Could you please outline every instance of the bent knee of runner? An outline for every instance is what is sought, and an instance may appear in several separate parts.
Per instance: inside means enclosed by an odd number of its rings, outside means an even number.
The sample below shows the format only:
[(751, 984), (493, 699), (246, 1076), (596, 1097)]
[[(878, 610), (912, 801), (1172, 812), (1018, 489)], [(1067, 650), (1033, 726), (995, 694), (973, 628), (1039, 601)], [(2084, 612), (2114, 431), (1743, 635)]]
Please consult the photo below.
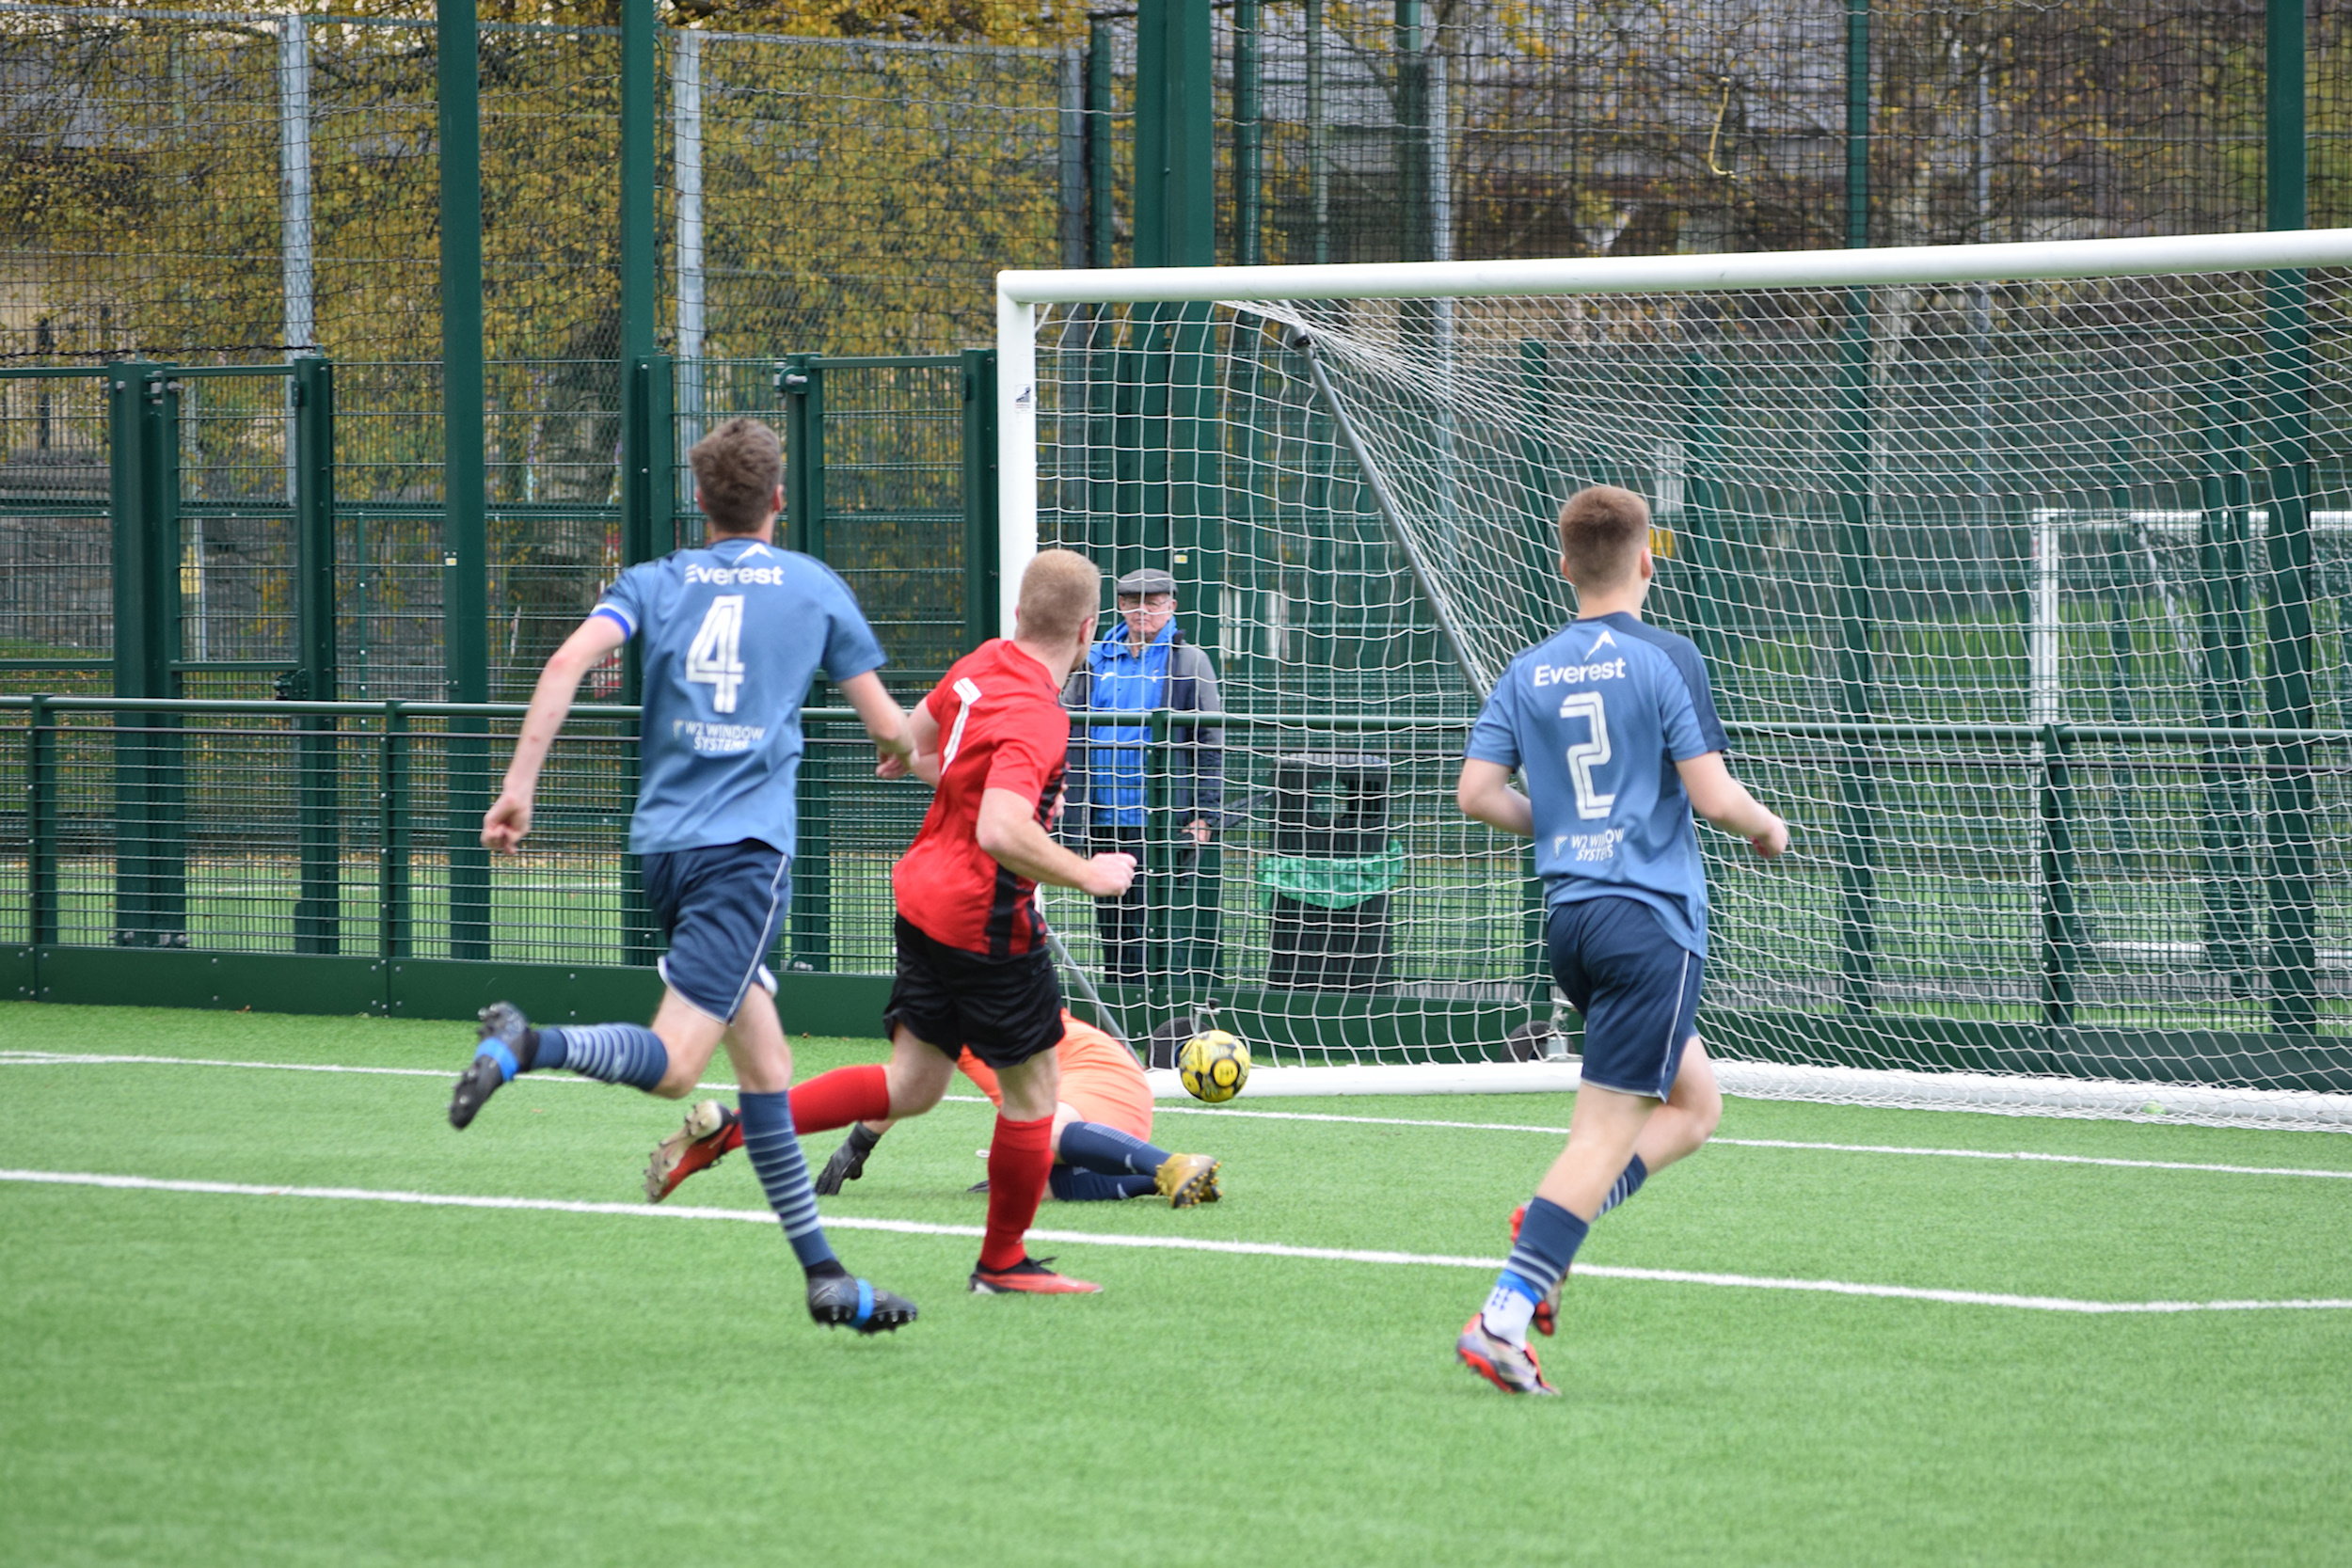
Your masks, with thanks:
[(1697, 1035), (1692, 1035), (1685, 1050), (1685, 1061), (1691, 1070), (1686, 1070), (1668, 1104), (1687, 1117), (1692, 1148), (1705, 1142), (1719, 1127), (1724, 1109), (1723, 1097), (1711, 1064)]
[(685, 1099), (699, 1084), (701, 1073), (685, 1071), (674, 1060), (660, 1082), (646, 1092), (656, 1097), (674, 1101)]
[[(885, 1068), (891, 1119), (923, 1114), (937, 1104), (945, 1094), (955, 1069), (947, 1057), (901, 1028), (898, 1037), (914, 1044), (912, 1052), (896, 1053)], [(936, 1066), (923, 1054), (936, 1059)]]
[(1057, 1079), (1044, 1073), (1022, 1073), (999, 1070), (999, 1084), (1002, 1094), (1001, 1112), (1009, 1120), (1025, 1121), (1055, 1117), (1058, 1128)]

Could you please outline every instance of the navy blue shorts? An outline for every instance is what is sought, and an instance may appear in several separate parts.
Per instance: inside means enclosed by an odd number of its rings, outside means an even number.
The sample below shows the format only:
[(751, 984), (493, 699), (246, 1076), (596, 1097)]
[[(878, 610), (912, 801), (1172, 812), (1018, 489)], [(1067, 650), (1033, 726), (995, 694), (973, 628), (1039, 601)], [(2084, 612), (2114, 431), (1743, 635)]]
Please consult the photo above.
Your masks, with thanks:
[(1693, 1037), (1705, 960), (1676, 942), (1658, 915), (1646, 904), (1630, 897), (1601, 896), (1556, 906), (1549, 916), (1548, 938), (1554, 977), (1584, 1021), (1581, 1081), (1606, 1088), (1664, 1100), (1671, 1093), (1686, 1042)]
[(721, 1022), (732, 1021), (753, 983), (773, 991), (774, 980), (765, 965), (790, 904), (789, 857), (763, 841), (749, 841), (644, 855), (643, 877), (647, 901), (669, 944), (658, 968), (666, 984), (699, 1011)]

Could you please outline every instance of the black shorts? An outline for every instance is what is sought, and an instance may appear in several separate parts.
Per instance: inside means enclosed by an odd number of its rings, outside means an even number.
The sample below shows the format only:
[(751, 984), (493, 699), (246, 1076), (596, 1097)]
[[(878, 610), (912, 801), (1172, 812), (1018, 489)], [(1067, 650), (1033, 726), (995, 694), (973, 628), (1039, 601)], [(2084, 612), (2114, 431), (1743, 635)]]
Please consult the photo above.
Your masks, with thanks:
[(940, 943), (900, 915), (895, 922), (897, 974), (883, 1019), (885, 1035), (902, 1023), (912, 1034), (953, 1058), (965, 1047), (993, 1069), (1016, 1066), (1058, 1046), (1063, 1037), (1061, 995), (1050, 954), (1045, 949), (1008, 959), (993, 959)]

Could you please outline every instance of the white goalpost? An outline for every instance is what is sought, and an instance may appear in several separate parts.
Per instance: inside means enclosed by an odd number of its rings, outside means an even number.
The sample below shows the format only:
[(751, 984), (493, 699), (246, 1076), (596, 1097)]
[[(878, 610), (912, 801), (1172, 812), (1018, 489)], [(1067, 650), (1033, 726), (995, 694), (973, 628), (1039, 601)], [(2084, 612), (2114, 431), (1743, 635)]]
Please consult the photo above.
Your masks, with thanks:
[[(1622, 483), (1650, 499), (1661, 567), (1650, 616), (1700, 644), (1743, 774), (1798, 827), (1798, 855), (1760, 868), (1708, 844), (1716, 910), (1701, 1029), (1728, 1093), (1862, 1103), (2352, 1129), (2352, 229), (2228, 235), (1713, 256), (999, 274), (996, 406), (1001, 624), (1029, 557), (1045, 545), (1085, 548), (1113, 574), (1150, 565), (1175, 575), (1183, 632), (1217, 661), (1226, 712), (1213, 746), (1163, 717), (1139, 791), (1150, 833), (1146, 972), (1104, 988), (1131, 1028), (1211, 1013), (1261, 1054), (1250, 1094), (1513, 1092), (1574, 1087), (1577, 1024), (1543, 973), (1539, 896), (1523, 847), (1461, 819), (1450, 798), (1463, 737), (1495, 672), (1575, 612), (1550, 562), (1550, 515), (1581, 483)], [(1055, 893), (1047, 908), (1078, 962), (1102, 976), (1108, 951), (1087, 900)]]

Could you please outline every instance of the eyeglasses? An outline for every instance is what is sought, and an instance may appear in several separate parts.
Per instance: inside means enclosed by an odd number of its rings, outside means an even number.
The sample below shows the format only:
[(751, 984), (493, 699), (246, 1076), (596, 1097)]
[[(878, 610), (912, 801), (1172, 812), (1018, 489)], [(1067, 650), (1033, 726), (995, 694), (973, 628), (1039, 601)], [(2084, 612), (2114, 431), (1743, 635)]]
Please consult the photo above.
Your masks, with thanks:
[(1122, 611), (1142, 609), (1173, 609), (1176, 601), (1173, 595), (1156, 594), (1142, 598), (1123, 594), (1118, 596), (1118, 605)]

